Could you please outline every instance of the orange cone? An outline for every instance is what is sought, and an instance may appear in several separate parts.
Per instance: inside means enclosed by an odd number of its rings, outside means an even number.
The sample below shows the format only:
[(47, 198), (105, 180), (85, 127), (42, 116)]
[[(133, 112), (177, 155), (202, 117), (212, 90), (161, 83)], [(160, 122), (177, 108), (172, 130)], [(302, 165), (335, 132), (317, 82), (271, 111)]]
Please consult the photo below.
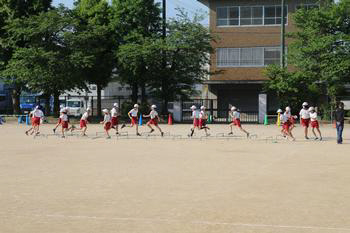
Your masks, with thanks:
[(173, 122), (171, 114), (169, 114), (168, 119), (168, 125), (173, 125)]

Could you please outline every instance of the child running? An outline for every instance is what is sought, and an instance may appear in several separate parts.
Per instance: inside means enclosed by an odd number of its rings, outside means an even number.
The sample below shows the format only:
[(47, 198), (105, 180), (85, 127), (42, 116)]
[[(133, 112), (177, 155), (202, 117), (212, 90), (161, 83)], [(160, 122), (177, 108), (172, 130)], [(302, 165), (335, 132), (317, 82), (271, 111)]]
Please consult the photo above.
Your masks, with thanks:
[(232, 127), (235, 126), (237, 126), (242, 132), (246, 133), (247, 138), (249, 138), (249, 133), (245, 130), (242, 128), (240, 118), (240, 114), (238, 110), (237, 112), (237, 109), (234, 105), (231, 109), (230, 113), (229, 113), (232, 119), (232, 123), (229, 125), (231, 130), (231, 132), (227, 135), (233, 135)]
[(192, 111), (193, 125), (190, 130), (191, 131), (189, 135), (187, 136), (192, 137), (194, 133), (194, 130), (197, 129), (195, 128), (200, 129), (199, 126), (199, 114), (197, 110), (196, 111), (196, 106), (194, 105), (190, 108)]
[(80, 130), (82, 130), (82, 136), (87, 136), (86, 133), (87, 129), (88, 119), (90, 111), (90, 108), (87, 108), (85, 113), (82, 116), (80, 120)]
[(294, 142), (295, 140), (295, 139), (290, 130), (291, 123), (290, 120), (290, 111), (291, 111), (290, 107), (286, 107), (284, 114), (282, 114), (280, 115), (280, 119), (282, 124), (283, 130), (284, 137), (285, 135), (291, 137)]
[[(128, 115), (131, 121), (131, 125), (128, 127), (132, 127), (135, 126), (136, 128), (136, 134), (137, 136), (141, 136), (141, 134), (139, 134), (138, 129), (138, 111), (139, 105), (137, 104), (135, 104), (133, 109), (131, 109), (128, 113)], [(122, 130), (123, 128), (127, 126), (124, 123), (121, 127)]]
[(156, 110), (156, 105), (152, 105), (151, 108), (151, 113), (150, 111), (149, 115), (143, 115), (144, 118), (150, 117), (150, 119), (147, 123), (146, 125), (152, 130), (148, 133), (150, 133), (154, 132), (154, 130), (151, 125), (153, 125), (160, 131), (162, 138), (164, 135), (164, 134), (160, 127), (159, 128), (158, 123), (160, 120), (159, 116)]
[(103, 124), (106, 135), (106, 139), (110, 139), (111, 138), (109, 134), (109, 130), (111, 129), (111, 117), (108, 110), (106, 109), (105, 108), (102, 112), (104, 113), (104, 120), (99, 123), (102, 124)]
[(304, 128), (304, 133), (305, 139), (309, 139), (308, 136), (308, 129), (310, 122), (310, 113), (308, 109), (308, 103), (306, 102), (305, 101), (302, 105), (303, 108), (301, 110), (299, 114), (300, 116), (300, 122), (301, 124)]
[(201, 106), (201, 110), (199, 116), (199, 128), (200, 130), (203, 129), (205, 130), (206, 136), (210, 136), (210, 134), (206, 131), (209, 130), (210, 130), (209, 127), (206, 126), (206, 123), (208, 119), (208, 116), (205, 110), (206, 110), (205, 106)]
[(72, 130), (75, 128), (73, 127), (74, 126), (70, 127), (69, 127), (68, 110), (68, 108), (65, 108), (61, 110), (61, 114), (59, 118), (60, 118), (59, 122), (61, 126), (62, 138), (65, 138), (65, 131)]
[(43, 112), (39, 109), (39, 106), (36, 106), (32, 112), (30, 112), (29, 117), (31, 117), (32, 123), (32, 127), (24, 133), (27, 135), (30, 133), (32, 135), (34, 132), (36, 136), (37, 135), (39, 134), (39, 130), (40, 124), (44, 116)]
[(284, 114), (283, 113), (282, 109), (278, 109), (277, 112), (278, 115), (279, 113), (279, 119), (282, 124), (281, 133), (283, 137), (286, 137), (286, 134), (284, 130), (283, 123), (281, 119), (283, 119), (280, 117)]
[(119, 125), (119, 120), (120, 112), (118, 103), (114, 103), (113, 108), (111, 110), (111, 119), (112, 129), (113, 127), (116, 131), (116, 135), (120, 134), (119, 133), (118, 131)]
[(59, 115), (58, 122), (57, 123), (53, 129), (53, 131), (54, 135), (59, 125), (61, 125), (62, 120), (61, 119), (61, 115), (62, 117), (64, 110), (65, 112), (65, 107), (62, 107), (60, 111), (60, 117)]
[[(310, 114), (311, 124), (312, 131), (315, 137), (315, 140), (321, 139), (319, 140), (322, 141), (322, 137), (321, 132), (319, 128), (319, 123), (317, 119), (317, 112), (316, 112), (314, 107), (310, 107), (309, 110)], [(315, 132), (315, 128), (316, 129), (318, 133), (320, 138), (318, 138)]]

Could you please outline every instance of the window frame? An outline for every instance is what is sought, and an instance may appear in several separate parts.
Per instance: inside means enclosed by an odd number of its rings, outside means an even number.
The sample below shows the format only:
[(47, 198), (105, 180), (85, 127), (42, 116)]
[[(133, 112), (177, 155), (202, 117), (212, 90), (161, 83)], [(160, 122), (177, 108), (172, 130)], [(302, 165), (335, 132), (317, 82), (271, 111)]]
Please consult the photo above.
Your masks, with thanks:
[[(300, 3), (302, 4), (297, 4), (295, 7), (295, 11), (299, 10), (298, 7), (300, 7), (307, 6), (305, 7), (314, 6), (318, 6), (316, 7), (320, 8), (320, 4), (318, 3), (306, 3), (304, 4)], [(310, 9), (305, 9), (308, 10)]]
[[(265, 24), (265, 7), (278, 7), (281, 5), (253, 5), (251, 6), (220, 6), (216, 7), (216, 27), (220, 28), (231, 27), (274, 27), (282, 25), (280, 24)], [(262, 7), (263, 12), (262, 13), (262, 24), (261, 24), (241, 25), (241, 7), (248, 7), (252, 8), (257, 7)], [(235, 7), (239, 9), (238, 24), (239, 25), (231, 25), (229, 24), (230, 20), (234, 19), (236, 18), (229, 18), (229, 9)], [(219, 8), (226, 8), (228, 17), (226, 18), (227, 24), (225, 25), (218, 25), (218, 20), (225, 20), (225, 18), (218, 18), (218, 17), (217, 13)], [(289, 17), (289, 7), (290, 6), (286, 5), (287, 12), (285, 26), (288, 26), (289, 22), (288, 15)], [(251, 17), (251, 19), (252, 23), (254, 19), (259, 19), (257, 18)], [(278, 18), (280, 17), (274, 17), (276, 18), (274, 19)]]
[[(219, 68), (262, 68), (272, 64), (266, 64), (265, 59), (265, 49), (278, 49), (279, 53), (281, 53), (281, 47), (279, 46), (260, 46), (258, 47), (250, 47), (234, 48), (230, 48), (226, 47), (216, 48), (216, 67)], [(241, 65), (241, 61), (242, 61), (241, 57), (241, 53), (242, 49), (258, 49), (256, 48), (261, 48), (262, 50), (262, 65)], [(221, 49), (237, 49), (238, 51), (238, 59), (239, 57), (238, 65), (219, 65), (219, 61), (218, 50)], [(287, 55), (288, 48), (287, 50), (287, 45), (285, 48), (285, 52)], [(281, 60), (279, 56), (280, 65), (281, 64)], [(272, 60), (274, 59), (269, 59)]]

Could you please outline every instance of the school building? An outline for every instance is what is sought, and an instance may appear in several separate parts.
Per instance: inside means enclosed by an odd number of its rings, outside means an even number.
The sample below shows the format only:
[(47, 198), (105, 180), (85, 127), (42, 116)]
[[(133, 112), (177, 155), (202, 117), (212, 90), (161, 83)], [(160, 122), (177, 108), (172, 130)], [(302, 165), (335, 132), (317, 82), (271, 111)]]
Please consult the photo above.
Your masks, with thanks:
[[(209, 10), (209, 27), (211, 32), (217, 39), (212, 44), (214, 52), (211, 56), (211, 60), (210, 71), (216, 74), (210, 76), (206, 83), (208, 87), (207, 97), (217, 99), (217, 109), (228, 109), (231, 104), (237, 106), (242, 111), (259, 111), (259, 122), (266, 112), (275, 112), (279, 106), (276, 98), (273, 94), (264, 92), (263, 88), (263, 84), (266, 79), (263, 74), (263, 68), (270, 64), (281, 64), (281, 0), (197, 0), (207, 6)], [(301, 7), (309, 9), (315, 7), (319, 7), (316, 0), (285, 0), (285, 18), (286, 32), (294, 30), (291, 14)], [(286, 54), (288, 51), (288, 39), (286, 42)]]

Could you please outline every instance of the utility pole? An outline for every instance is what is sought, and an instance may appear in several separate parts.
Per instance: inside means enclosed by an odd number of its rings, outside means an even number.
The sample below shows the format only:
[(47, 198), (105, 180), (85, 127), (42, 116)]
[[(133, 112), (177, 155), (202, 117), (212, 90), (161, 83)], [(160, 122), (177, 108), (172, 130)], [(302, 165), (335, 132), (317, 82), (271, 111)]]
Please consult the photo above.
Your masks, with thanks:
[[(161, 86), (163, 95), (163, 99), (162, 114), (167, 114), (168, 112), (167, 106), (168, 104), (168, 99), (165, 95), (167, 88), (167, 82), (166, 71), (163, 75), (161, 83)], [(165, 43), (166, 37), (166, 0), (163, 0), (162, 3), (162, 18), (163, 22), (162, 29), (162, 35), (164, 43)], [(163, 70), (165, 71), (167, 66), (166, 53), (163, 49), (162, 54), (162, 62)]]
[(285, 16), (284, 18), (285, 12), (285, 0), (281, 0), (281, 67), (285, 67)]
[(166, 37), (166, 0), (163, 0), (162, 5), (162, 14), (163, 24), (162, 31), (163, 39), (167, 38)]

